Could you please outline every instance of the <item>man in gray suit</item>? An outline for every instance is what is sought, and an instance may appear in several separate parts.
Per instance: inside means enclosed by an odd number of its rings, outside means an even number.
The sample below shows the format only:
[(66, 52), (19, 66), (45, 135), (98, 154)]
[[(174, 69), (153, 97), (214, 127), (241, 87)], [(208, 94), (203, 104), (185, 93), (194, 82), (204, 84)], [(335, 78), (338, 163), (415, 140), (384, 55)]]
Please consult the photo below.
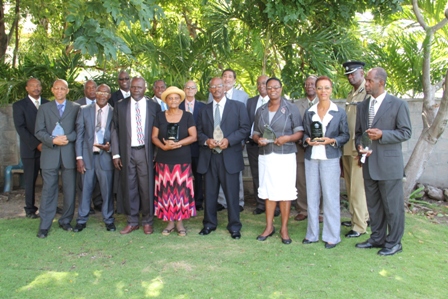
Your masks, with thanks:
[[(367, 157), (363, 166), (364, 183), (372, 233), (367, 241), (356, 244), (356, 248), (372, 248), (377, 247), (382, 249), (378, 251), (378, 255), (392, 255), (402, 251), (401, 239), (404, 232), (405, 217), (404, 212), (404, 198), (402, 181), (404, 174), (404, 166), (401, 143), (411, 138), (412, 130), (407, 102), (389, 94), (385, 90), (387, 75), (383, 68), (377, 67), (369, 71), (366, 78), (365, 89), (370, 98), (358, 104), (356, 121), (355, 140), (357, 149)], [(364, 139), (371, 140), (371, 144), (366, 143)]]
[(55, 100), (40, 106), (36, 117), (35, 136), (43, 143), (41, 157), (41, 163), (43, 183), (40, 207), (40, 211), (41, 221), (37, 237), (42, 238), (46, 238), (56, 213), (59, 187), (59, 171), (61, 171), (64, 197), (64, 201), (62, 215), (59, 220), (59, 226), (68, 231), (72, 230), (70, 223), (73, 217), (75, 205), (75, 182), (76, 178), (75, 151), (74, 143), (76, 138), (75, 124), (80, 105), (67, 100), (66, 97), (69, 91), (67, 81), (59, 79), (54, 82), (52, 89)]
[[(233, 239), (240, 239), (241, 235), (240, 230), (242, 226), (240, 219), (240, 211), (238, 207), (239, 173), (243, 170), (244, 166), (241, 143), (248, 138), (250, 130), (250, 126), (246, 108), (242, 103), (228, 99), (224, 96), (223, 84), (223, 80), (219, 78), (213, 78), (210, 82), (209, 90), (213, 95), (214, 101), (208, 104), (200, 112), (197, 125), (198, 133), (198, 142), (200, 146), (200, 153), (197, 171), (205, 175), (205, 209), (203, 223), (203, 228), (199, 234), (202, 235), (207, 235), (216, 229), (218, 223), (217, 214), (217, 202), (219, 187), (221, 185), (225, 195), (228, 206), (228, 223), (227, 228)], [(214, 133), (219, 124), (223, 134), (223, 140), (216, 140)]]
[[(221, 79), (223, 80), (224, 95), (229, 99), (241, 102), (246, 106), (248, 99), (248, 94), (241, 90), (235, 89), (234, 86), (236, 82), (236, 72), (232, 69), (225, 69), (222, 73)], [(240, 211), (244, 211), (244, 187), (242, 177), (242, 171), (239, 175), (240, 188), (239, 193), (239, 203)], [(218, 211), (220, 211), (227, 208), (227, 205), (223, 190), (221, 187), (219, 191), (218, 204)], [(210, 91), (209, 96), (208, 103), (212, 103), (213, 99), (212, 93)]]
[(114, 169), (110, 152), (111, 131), (110, 130), (113, 113), (113, 107), (107, 103), (111, 93), (109, 86), (102, 84), (97, 88), (96, 95), (96, 104), (94, 103), (81, 107), (77, 117), (76, 126), (77, 137), (76, 142), (76, 149), (77, 169), (81, 176), (83, 188), (78, 210), (78, 217), (74, 232), (81, 232), (86, 226), (90, 208), (90, 204), (94, 186), (96, 185), (100, 187), (103, 202), (102, 207), (103, 220), (108, 231), (115, 231), (113, 212), (113, 171)]
[(115, 168), (121, 171), (120, 177), (121, 179), (125, 209), (128, 224), (124, 229), (120, 231), (120, 234), (128, 234), (135, 230), (139, 229), (139, 215), (141, 210), (143, 230), (145, 234), (153, 234), (154, 198), (154, 173), (153, 164), (154, 154), (153, 145), (151, 141), (151, 135), (154, 121), (157, 113), (161, 111), (160, 105), (145, 97), (146, 85), (146, 81), (141, 77), (134, 77), (131, 81), (131, 96), (116, 103), (114, 110), (111, 145), (112, 147), (113, 161)]
[(97, 86), (96, 82), (92, 80), (89, 80), (84, 83), (84, 97), (79, 99), (76, 101), (74, 101), (82, 106), (85, 105), (89, 105), (95, 102), (96, 96), (96, 92)]

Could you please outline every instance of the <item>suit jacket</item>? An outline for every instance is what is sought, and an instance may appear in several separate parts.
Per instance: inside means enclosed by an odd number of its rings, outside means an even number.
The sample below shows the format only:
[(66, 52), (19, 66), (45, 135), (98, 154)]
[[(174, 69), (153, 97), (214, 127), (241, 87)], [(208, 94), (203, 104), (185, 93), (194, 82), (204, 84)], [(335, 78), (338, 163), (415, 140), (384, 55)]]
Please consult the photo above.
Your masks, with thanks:
[(252, 125), (254, 123), (256, 110), (257, 105), (260, 95), (257, 95), (253, 97), (248, 99), (246, 105), (247, 110), (250, 124)]
[(115, 107), (116, 103), (120, 100), (124, 98), (123, 94), (120, 89), (112, 93), (110, 99), (109, 98), (108, 102), (112, 107)]
[(82, 106), (87, 105), (87, 102), (86, 97), (82, 97), (84, 98), (81, 98), (75, 101), (75, 103), (77, 103), (81, 105)]
[[(81, 107), (79, 111), (76, 123), (76, 130), (77, 136), (75, 146), (76, 156), (82, 156), (86, 169), (93, 169), (93, 147), (96, 131), (95, 132), (96, 120), (96, 104), (92, 104)], [(113, 170), (112, 155), (102, 150), (100, 152), (100, 165), (102, 170)], [(113, 114), (113, 107), (109, 105), (109, 111), (104, 134), (104, 144), (111, 141), (111, 125)]]
[[(114, 109), (111, 132), (111, 138), (112, 156), (120, 155), (123, 166), (121, 172), (123, 191), (126, 199), (129, 199), (128, 186), (128, 166), (130, 162), (131, 146), (131, 126), (130, 111), (131, 97), (118, 101)], [(145, 132), (145, 147), (147, 163), (148, 178), (148, 182), (152, 187), (154, 184), (154, 175), (153, 166), (154, 152), (151, 135), (153, 126), (157, 113), (161, 111), (160, 105), (157, 104), (150, 99), (145, 97), (140, 100), (146, 100), (146, 127), (144, 128)]]
[[(18, 101), (13, 104), (13, 118), (16, 130), (19, 136), (20, 142), (20, 155), (22, 159), (28, 159), (39, 158), (41, 153), (38, 149), (37, 151), (37, 147), (41, 142), (34, 136), (37, 111), (39, 111), (28, 96), (23, 99)], [(41, 106), (49, 101), (41, 97)]]
[[(205, 107), (205, 104), (197, 100), (195, 100), (195, 103), (193, 113), (193, 119), (194, 117), (195, 124), (197, 124), (200, 111)], [(194, 157), (199, 157), (199, 146), (197, 141), (191, 144), (190, 143), (191, 156)], [(185, 105), (185, 101), (183, 101), (179, 106), (180, 109), (186, 111)]]
[[(243, 103), (233, 100), (227, 99), (222, 115), (221, 122), (221, 127), (224, 137), (228, 139), (229, 143), (229, 147), (221, 152), (225, 163), (226, 171), (230, 174), (238, 173), (244, 169), (243, 153), (243, 148), (241, 142), (247, 138), (250, 132), (250, 125), (247, 111)], [(197, 171), (202, 174), (206, 173), (209, 167), (212, 151), (205, 145), (206, 139), (213, 138), (214, 124), (214, 120), (213, 103), (208, 103), (200, 112), (197, 125), (198, 135), (198, 142), (200, 146), (200, 153)]]
[[(247, 104), (248, 99), (248, 95), (245, 91), (239, 90), (234, 88), (233, 90), (232, 99), (233, 100), (241, 102), (245, 105)], [(213, 101), (213, 97), (211, 93), (209, 93), (208, 102), (206, 103), (210, 103)]]
[[(309, 102), (310, 102), (307, 98), (303, 98), (301, 99), (295, 100), (293, 104), (297, 106), (299, 109), (300, 114), (303, 120), (305, 112), (309, 107)], [(305, 155), (305, 149), (303, 146), (303, 139), (299, 139), (296, 143), (297, 147), (297, 153), (296, 158), (298, 163), (304, 163)]]
[[(38, 109), (35, 127), (35, 135), (43, 144), (41, 156), (41, 169), (55, 169), (60, 168), (60, 156), (62, 160), (63, 166), (68, 169), (72, 169), (76, 167), (75, 149), (74, 145), (76, 138), (75, 124), (80, 105), (76, 103), (66, 100), (66, 106), (63, 114), (60, 118), (56, 102), (55, 100), (42, 105)], [(54, 145), (53, 142), (52, 132), (58, 121), (64, 130), (64, 133), (69, 141), (68, 145), (62, 146)]]
[[(382, 180), (391, 180), (404, 178), (404, 166), (401, 143), (411, 138), (412, 131), (408, 103), (387, 93), (373, 120), (372, 127), (382, 130), (382, 137), (378, 140), (373, 140), (371, 145), (372, 153), (366, 160), (367, 167), (363, 167), (363, 175), (365, 179)], [(357, 104), (356, 132), (355, 130), (356, 140), (356, 148), (361, 144), (361, 136), (368, 128), (369, 110), (370, 100), (365, 100)]]

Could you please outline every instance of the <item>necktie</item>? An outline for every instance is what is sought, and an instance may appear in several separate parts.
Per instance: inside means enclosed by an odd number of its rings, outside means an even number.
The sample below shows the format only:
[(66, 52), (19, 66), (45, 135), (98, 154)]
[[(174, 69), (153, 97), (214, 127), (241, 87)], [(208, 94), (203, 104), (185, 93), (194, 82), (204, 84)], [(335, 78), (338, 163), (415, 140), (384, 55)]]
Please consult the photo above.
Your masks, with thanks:
[(35, 100), (35, 105), (38, 110), (39, 107), (39, 101), (37, 100)]
[(219, 104), (216, 104), (214, 119), (214, 128), (216, 128), (219, 124), (220, 126), (221, 118), (220, 113)]
[(188, 112), (193, 113), (192, 104), (193, 103), (187, 103), (188, 107)]
[(58, 104), (57, 107), (58, 108), (60, 117), (62, 117), (63, 111), (63, 104)]
[(140, 145), (143, 145), (144, 143), (144, 136), (142, 128), (141, 116), (139, 106), (137, 101), (135, 104), (135, 112), (137, 128), (137, 140)]
[(98, 111), (97, 118), (96, 131), (97, 133), (100, 129), (101, 131), (101, 124), (102, 118), (101, 120), (102, 114), (102, 109), (99, 109)]
[(313, 106), (313, 101), (309, 101), (309, 107)]
[(369, 128), (371, 128), (373, 121), (375, 115), (374, 106), (376, 103), (377, 102), (376, 99), (372, 99), (371, 102), (369, 110)]
[(266, 102), (266, 101), (263, 97), (261, 100), (261, 106), (263, 106)]

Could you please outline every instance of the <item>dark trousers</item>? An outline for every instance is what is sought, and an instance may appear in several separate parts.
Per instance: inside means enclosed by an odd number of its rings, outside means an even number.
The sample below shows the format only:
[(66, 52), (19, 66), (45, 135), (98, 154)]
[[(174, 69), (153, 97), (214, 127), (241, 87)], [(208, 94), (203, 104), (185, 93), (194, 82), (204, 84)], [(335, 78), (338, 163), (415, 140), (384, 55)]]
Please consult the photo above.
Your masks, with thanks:
[(364, 179), (364, 183), (372, 233), (368, 242), (374, 245), (382, 245), (386, 248), (391, 248), (400, 242), (404, 232), (405, 221), (403, 188), (402, 179), (390, 180), (382, 180), (378, 181), (370, 179)]
[(228, 223), (227, 228), (230, 232), (235, 231), (240, 231), (242, 225), (240, 221), (239, 200), (239, 172), (230, 175), (226, 170), (222, 154), (212, 154), (209, 168), (205, 174), (205, 205), (204, 210), (205, 210), (203, 222), (204, 227), (216, 228), (218, 224), (217, 215), (217, 203), (220, 184), (225, 195), (227, 205), (228, 217)]
[(254, 194), (256, 201), (257, 206), (256, 206), (258, 209), (265, 210), (265, 200), (258, 197), (259, 180), (258, 163), (259, 149), (258, 144), (251, 142), (246, 144), (246, 149), (247, 151), (249, 164), (252, 177)]
[(202, 174), (198, 173), (197, 171), (197, 167), (199, 158), (197, 157), (191, 157), (191, 161), (192, 161), (191, 165), (194, 178), (194, 184), (195, 202), (196, 206), (202, 206), (203, 204), (203, 196), (204, 198), (203, 191), (203, 179)]
[(76, 170), (64, 168), (61, 160), (61, 168), (51, 169), (42, 169), (43, 185), (39, 211), (41, 220), (40, 225), (40, 229), (49, 229), (55, 217), (58, 202), (59, 180), (59, 171), (61, 171), (63, 188), (63, 209), (61, 217), (58, 219), (59, 224), (69, 224), (73, 218), (75, 206), (75, 194)]
[(40, 158), (34, 158), (32, 159), (22, 159), (24, 173), (25, 195), (25, 207), (24, 207), (26, 214), (32, 214), (36, 213), (38, 209), (35, 205), (35, 186), (37, 178), (40, 168)]
[(129, 197), (130, 213), (128, 216), (128, 224), (134, 226), (139, 224), (139, 212), (141, 209), (142, 217), (142, 225), (148, 224), (152, 225), (153, 222), (154, 208), (153, 196), (149, 196), (152, 189), (149, 185), (155, 183), (149, 181), (148, 164), (145, 148), (141, 148), (139, 149), (131, 149), (130, 162), (128, 166), (128, 178)]

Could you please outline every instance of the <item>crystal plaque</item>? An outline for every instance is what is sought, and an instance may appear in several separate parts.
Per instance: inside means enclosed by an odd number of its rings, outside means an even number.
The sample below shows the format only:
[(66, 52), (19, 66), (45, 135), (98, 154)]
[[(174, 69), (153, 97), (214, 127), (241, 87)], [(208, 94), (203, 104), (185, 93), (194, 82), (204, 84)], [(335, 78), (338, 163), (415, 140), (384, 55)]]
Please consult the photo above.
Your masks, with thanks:
[(361, 148), (358, 152), (362, 153), (361, 162), (364, 163), (366, 163), (365, 162), (367, 155), (372, 153), (372, 151), (371, 147), (372, 141), (369, 137), (367, 132), (364, 132), (361, 137)]
[(313, 121), (311, 125), (311, 137), (312, 141), (317, 142), (323, 142), (325, 141), (321, 138), (323, 137), (322, 123), (318, 121)]
[(52, 135), (53, 137), (65, 135), (64, 129), (62, 127), (59, 122), (56, 122), (56, 125), (52, 132)]
[[(220, 125), (217, 125), (214, 130), (213, 135), (213, 139), (219, 143), (224, 137), (223, 131), (221, 130)], [(219, 147), (215, 147), (214, 150), (219, 153), (223, 150)]]
[(167, 140), (172, 140), (176, 142), (179, 141), (179, 126), (176, 122), (176, 124), (169, 123), (167, 127)]
[(104, 136), (105, 130), (106, 129), (102, 128), (97, 132), (96, 131), (97, 143), (101, 145), (104, 144)]
[(267, 143), (273, 143), (275, 141), (276, 137), (276, 135), (274, 131), (270, 125), (266, 124), (264, 127), (263, 137)]

